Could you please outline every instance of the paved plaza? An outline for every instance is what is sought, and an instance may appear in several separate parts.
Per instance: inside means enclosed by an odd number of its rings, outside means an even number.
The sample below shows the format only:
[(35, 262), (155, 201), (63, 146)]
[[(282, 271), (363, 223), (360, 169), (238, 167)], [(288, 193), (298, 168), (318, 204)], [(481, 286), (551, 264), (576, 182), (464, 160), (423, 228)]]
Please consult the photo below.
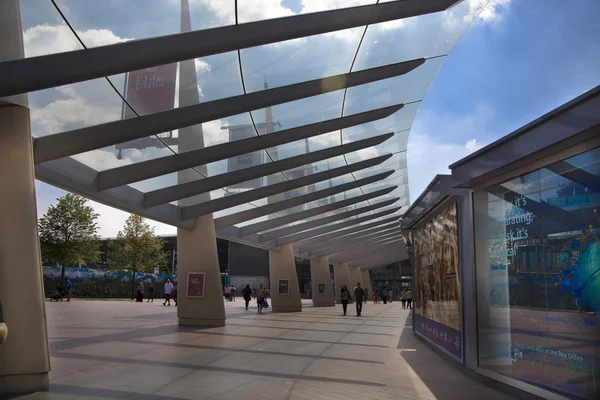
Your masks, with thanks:
[(207, 329), (177, 327), (176, 307), (164, 307), (160, 300), (143, 304), (120, 300), (74, 300), (69, 303), (46, 303), (52, 364), (50, 391), (12, 398), (25, 399), (111, 399), (115, 398), (159, 400), (200, 399), (322, 400), (453, 399), (507, 399), (511, 397), (475, 381), (458, 370), (414, 337), (408, 312), (398, 303), (383, 305), (369, 303), (363, 307), (363, 317), (341, 316), (341, 307), (313, 308), (311, 301), (303, 301), (304, 311), (300, 313), (274, 314), (268, 311), (259, 316), (255, 311), (244, 311), (243, 300), (239, 299), (234, 303), (226, 303), (227, 326)]

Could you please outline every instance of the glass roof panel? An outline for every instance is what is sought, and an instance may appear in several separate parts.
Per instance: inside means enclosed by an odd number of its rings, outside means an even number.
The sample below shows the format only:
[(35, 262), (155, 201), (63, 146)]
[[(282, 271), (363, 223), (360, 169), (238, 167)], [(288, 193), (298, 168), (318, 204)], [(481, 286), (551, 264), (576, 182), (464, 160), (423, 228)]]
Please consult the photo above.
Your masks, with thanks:
[(430, 85), (446, 57), (437, 57), (439, 58), (430, 59), (420, 66), (406, 74), (354, 87), (348, 89), (344, 109), (344, 115), (348, 115), (397, 104), (415, 102), (423, 99)]
[(298, 39), (240, 50), (242, 68), (244, 75), (244, 82), (247, 93), (259, 91), (269, 88), (273, 88), (345, 73), (349, 70), (362, 34), (365, 27), (360, 27), (336, 32), (336, 36), (331, 34), (316, 35)]
[[(376, 3), (376, 0), (346, 0), (324, 1), (299, 1), (295, 2), (287, 1), (270, 1), (246, 0), (237, 2), (238, 23), (243, 23), (255, 21), (271, 19), (300, 14), (311, 13), (349, 7)], [(218, 1), (213, 2), (218, 4)]]
[[(109, 43), (103, 43), (112, 35), (123, 40), (140, 39), (179, 33), (181, 29), (181, 4), (185, 2), (189, 3), (189, 13), (192, 30), (199, 30), (234, 24), (235, 20), (235, 11), (234, 0), (218, 0), (218, 8), (211, 5), (215, 2), (187, 0), (181, 2), (176, 0), (106, 0), (100, 1), (78, 0), (57, 0), (56, 2), (64, 15), (80, 35), (86, 46), (93, 47)], [(42, 2), (35, 0), (37, 4), (51, 2)]]
[(463, 1), (446, 11), (372, 25), (368, 28), (360, 50), (355, 63), (355, 69), (364, 69), (401, 61), (448, 54), (476, 17), (487, 4), (487, 1)]

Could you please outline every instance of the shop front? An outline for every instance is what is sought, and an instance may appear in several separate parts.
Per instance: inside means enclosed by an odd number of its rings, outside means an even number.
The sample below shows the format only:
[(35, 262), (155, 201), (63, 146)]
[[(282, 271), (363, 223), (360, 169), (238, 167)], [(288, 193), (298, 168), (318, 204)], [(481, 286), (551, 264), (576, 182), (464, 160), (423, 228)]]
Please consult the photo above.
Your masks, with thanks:
[(409, 252), (413, 260), (415, 304), (413, 319), (415, 334), (458, 363), (482, 376), (499, 382), (514, 394), (533, 394), (543, 398), (600, 399), (600, 111), (600, 91), (599, 87), (451, 166), (452, 175), (438, 176), (404, 215), (403, 225), (412, 247)]

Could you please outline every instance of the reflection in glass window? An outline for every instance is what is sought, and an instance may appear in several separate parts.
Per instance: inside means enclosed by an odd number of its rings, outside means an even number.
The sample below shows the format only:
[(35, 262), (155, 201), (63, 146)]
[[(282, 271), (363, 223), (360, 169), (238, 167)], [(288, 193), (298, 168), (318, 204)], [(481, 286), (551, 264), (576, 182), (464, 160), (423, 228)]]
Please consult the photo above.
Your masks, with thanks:
[(474, 211), (476, 255), (479, 356), (479, 365), (484, 368), (573, 397), (596, 400), (600, 395), (600, 234), (600, 149), (595, 149), (574, 157), (551, 164), (540, 170), (474, 193)]

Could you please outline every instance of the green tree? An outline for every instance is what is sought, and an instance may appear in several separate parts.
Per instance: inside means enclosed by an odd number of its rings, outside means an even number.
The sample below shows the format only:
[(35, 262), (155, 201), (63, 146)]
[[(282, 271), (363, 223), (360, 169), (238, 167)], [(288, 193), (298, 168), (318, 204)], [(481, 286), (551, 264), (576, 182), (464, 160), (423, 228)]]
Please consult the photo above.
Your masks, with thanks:
[(119, 231), (117, 238), (108, 242), (108, 261), (110, 266), (114, 268), (126, 268), (132, 270), (131, 281), (131, 297), (134, 298), (135, 286), (135, 276), (137, 272), (153, 272), (155, 268), (163, 266), (166, 262), (168, 254), (163, 250), (164, 244), (164, 240), (156, 236), (152, 227), (146, 223), (145, 218), (137, 215), (131, 215), (127, 220), (122, 231)]
[(46, 261), (61, 265), (61, 283), (64, 279), (65, 265), (70, 264), (79, 264), (100, 261), (100, 244), (97, 234), (97, 219), (99, 214), (95, 213), (93, 208), (87, 205), (87, 199), (70, 193), (58, 199), (57, 205), (51, 205), (43, 216), (38, 221), (42, 258)]

